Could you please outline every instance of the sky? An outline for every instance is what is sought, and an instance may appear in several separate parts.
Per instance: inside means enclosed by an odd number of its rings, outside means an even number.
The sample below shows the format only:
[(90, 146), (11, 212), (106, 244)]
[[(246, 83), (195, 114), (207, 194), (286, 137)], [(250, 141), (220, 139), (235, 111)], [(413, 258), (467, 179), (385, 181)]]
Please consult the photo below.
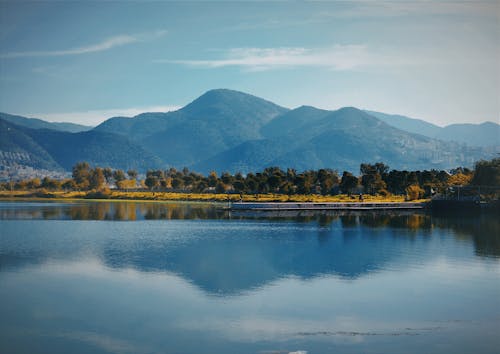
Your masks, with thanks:
[(111, 116), (132, 116), (141, 112), (174, 110), (185, 105), (210, 89), (227, 88), (250, 93), (289, 108), (308, 105), (326, 109), (336, 109), (349, 106), (424, 119), (440, 126), (455, 123), (500, 122), (500, 1), (451, 1), (279, 2), (169, 2), (121, 1), (106, 2), (8, 1), (0, 0), (0, 111), (54, 121), (67, 121), (95, 126)]

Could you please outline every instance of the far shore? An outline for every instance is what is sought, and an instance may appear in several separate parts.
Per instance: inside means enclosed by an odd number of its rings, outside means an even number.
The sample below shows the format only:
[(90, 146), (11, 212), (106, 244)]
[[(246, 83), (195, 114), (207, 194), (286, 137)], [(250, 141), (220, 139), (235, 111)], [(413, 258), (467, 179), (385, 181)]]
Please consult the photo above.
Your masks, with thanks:
[(344, 194), (331, 196), (317, 195), (316, 194), (306, 195), (264, 194), (239, 194), (187, 193), (144, 191), (135, 191), (131, 192), (112, 190), (104, 192), (88, 191), (51, 191), (28, 190), (24, 191), (0, 191), (0, 200), (8, 200), (12, 201), (27, 200), (36, 200), (45, 201), (49, 200), (68, 201), (82, 201), (133, 202), (191, 202), (214, 203), (242, 202), (257, 203), (261, 202), (266, 203), (272, 202), (277, 203), (352, 203), (424, 203), (429, 201), (429, 199), (422, 199), (409, 201), (403, 196), (393, 195), (387, 196), (373, 195), (363, 195), (361, 201), (359, 195), (353, 195), (349, 196)]

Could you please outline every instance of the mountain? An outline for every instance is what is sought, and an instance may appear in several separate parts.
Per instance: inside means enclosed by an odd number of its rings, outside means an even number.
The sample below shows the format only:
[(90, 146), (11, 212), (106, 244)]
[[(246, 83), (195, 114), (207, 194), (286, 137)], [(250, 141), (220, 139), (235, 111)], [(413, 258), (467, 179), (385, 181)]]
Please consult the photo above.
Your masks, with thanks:
[(215, 89), (207, 92), (183, 108), (175, 112), (164, 113), (144, 114), (131, 118), (113, 118), (96, 127), (96, 131), (106, 131), (125, 135), (129, 137), (163, 159), (169, 166), (190, 166), (210, 158), (245, 141), (261, 138), (260, 129), (278, 115), (285, 113), (287, 109), (265, 100), (251, 95), (236, 91), (224, 89)]
[(449, 141), (455, 141), (464, 142), (470, 145), (483, 146), (496, 146), (500, 145), (500, 125), (492, 122), (486, 122), (481, 124), (454, 124), (446, 126), (439, 131), (434, 137), (438, 139)]
[(309, 106), (303, 106), (289, 111), (277, 117), (261, 128), (261, 132), (265, 137), (270, 138), (289, 134), (297, 127), (305, 125), (310, 125), (331, 113), (331, 111), (319, 109)]
[[(296, 112), (290, 111), (275, 119), (283, 129), (283, 135), (278, 135), (272, 122), (263, 128), (263, 134), (271, 138), (245, 142), (232, 149), (223, 152), (206, 161), (194, 165), (195, 169), (206, 172), (210, 169), (248, 172), (270, 166), (292, 167), (300, 170), (330, 167), (340, 170), (358, 171), (360, 163), (382, 161), (395, 169), (417, 169), (448, 168), (453, 166), (472, 165), (475, 160), (486, 154), (482, 149), (467, 147), (457, 143), (445, 142), (420, 135), (409, 133), (393, 127), (359, 109), (348, 107), (333, 111), (321, 111), (313, 112), (314, 108), (307, 108), (307, 115), (313, 119), (297, 119), (304, 107), (299, 107)], [(271, 133), (265, 130), (270, 127)]]
[(485, 147), (492, 146), (500, 146), (500, 125), (492, 122), (487, 122), (480, 124), (454, 124), (443, 127), (440, 127), (420, 119), (409, 118), (405, 116), (388, 114), (372, 111), (364, 111), (390, 125), (399, 129), (437, 139), (448, 141), (453, 141), (473, 146), (481, 146)]
[(75, 162), (86, 161), (92, 165), (109, 166), (115, 168), (144, 170), (150, 168), (159, 168), (164, 165), (160, 159), (125, 137), (119, 135), (95, 131), (72, 133), (46, 129), (32, 129), (15, 125), (0, 119), (0, 135), (1, 139), (0, 148), (1, 156), (19, 156), (16, 161), (2, 161), (2, 166), (8, 166), (15, 162), (19, 165), (31, 167), (35, 169), (60, 170), (70, 171)]
[(64, 122), (48, 122), (40, 119), (34, 118), (28, 118), (16, 115), (9, 114), (0, 112), (0, 118), (11, 123), (21, 126), (34, 129), (51, 129), (60, 131), (73, 132), (73, 133), (78, 132), (87, 131), (93, 128), (91, 127), (72, 123)]
[(43, 147), (38, 144), (23, 128), (2, 119), (0, 119), (0, 167), (7, 168), (15, 168), (19, 166), (29, 166), (35, 169), (54, 170), (61, 170), (60, 166)]
[(411, 133), (420, 134), (429, 137), (434, 137), (439, 131), (441, 127), (425, 121), (421, 119), (417, 119), (395, 114), (389, 114), (373, 111), (365, 110), (365, 112), (392, 126), (401, 130), (406, 131)]
[[(303, 106), (290, 110), (258, 97), (232, 90), (219, 89), (209, 91), (177, 111), (144, 113), (132, 118), (112, 117), (90, 131), (72, 133), (48, 129), (34, 129), (6, 122), (0, 125), (2, 155), (18, 152), (30, 158), (22, 163), (68, 170), (78, 161), (87, 161), (94, 165), (107, 166), (124, 169), (132, 168), (140, 170), (173, 167), (186, 167), (204, 173), (214, 170), (218, 171), (241, 172), (257, 171), (270, 166), (290, 167), (299, 170), (329, 168), (357, 173), (360, 163), (381, 161), (396, 169), (446, 169), (461, 166), (472, 166), (475, 161), (494, 157), (500, 150), (500, 143), (495, 147), (470, 146), (460, 142), (446, 141), (449, 135), (456, 140), (462, 139), (474, 144), (494, 140), (496, 127), (493, 123), (466, 127), (457, 125), (441, 128), (425, 122), (401, 116), (394, 116), (347, 107), (332, 111)], [(459, 135), (461, 130), (478, 136)], [(430, 135), (442, 136), (441, 140)]]

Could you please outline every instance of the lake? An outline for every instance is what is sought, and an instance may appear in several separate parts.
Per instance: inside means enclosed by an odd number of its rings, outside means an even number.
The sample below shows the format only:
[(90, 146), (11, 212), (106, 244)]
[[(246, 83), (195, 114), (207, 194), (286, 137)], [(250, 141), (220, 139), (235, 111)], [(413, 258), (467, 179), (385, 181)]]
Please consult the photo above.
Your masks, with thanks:
[(500, 224), (497, 215), (434, 215), (423, 212), (373, 212), (229, 213), (207, 204), (135, 203), (130, 202), (68, 202), (0, 202), (0, 353), (252, 353), (267, 354), (290, 353), (498, 353), (500, 342)]

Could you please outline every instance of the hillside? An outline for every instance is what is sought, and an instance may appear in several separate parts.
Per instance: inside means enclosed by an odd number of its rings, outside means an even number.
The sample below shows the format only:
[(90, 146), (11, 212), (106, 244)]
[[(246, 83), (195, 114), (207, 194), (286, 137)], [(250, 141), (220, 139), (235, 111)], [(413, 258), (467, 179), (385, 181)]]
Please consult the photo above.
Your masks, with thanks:
[(133, 118), (113, 118), (96, 127), (95, 131), (105, 131), (121, 134), (129, 137), (163, 159), (169, 166), (190, 166), (231, 148), (245, 141), (261, 138), (260, 130), (262, 126), (269, 122), (275, 117), (287, 111), (287, 109), (260, 98), (240, 92), (224, 89), (210, 90), (181, 109), (175, 112), (163, 113), (148, 113), (139, 115)]
[(73, 165), (79, 161), (87, 161), (93, 165), (108, 166), (115, 168), (144, 170), (150, 168), (160, 168), (163, 164), (161, 160), (125, 137), (113, 134), (93, 131), (70, 133), (47, 129), (31, 129), (6, 122), (0, 119), (0, 149), (2, 156), (2, 166), (10, 166), (14, 164), (31, 167), (35, 169), (62, 170), (70, 171)]
[(500, 125), (490, 122), (486, 122), (481, 124), (454, 124), (446, 126), (437, 132), (437, 133), (434, 137), (438, 139), (449, 141), (457, 141), (466, 143), (470, 145), (481, 146), (496, 146), (500, 145)]
[[(201, 171), (206, 173), (211, 167), (215, 169), (246, 172), (272, 165), (291, 167), (301, 170), (323, 168), (327, 167), (357, 172), (360, 163), (367, 162), (383, 161), (393, 168), (404, 169), (418, 169), (447, 168), (451, 166), (470, 165), (485, 152), (478, 148), (470, 148), (454, 143), (445, 142), (400, 130), (395, 128), (356, 108), (349, 107), (326, 113), (320, 111), (311, 116), (323, 118), (310, 121), (294, 119), (296, 112), (291, 111), (275, 119), (280, 120), (292, 116), (283, 135), (277, 135), (270, 139), (247, 142), (194, 166)], [(264, 130), (264, 135), (271, 135)]]
[[(360, 163), (382, 161), (396, 169), (446, 169), (461, 166), (472, 166), (476, 160), (490, 158), (500, 151), (500, 143), (495, 147), (472, 146), (495, 139), (497, 125), (490, 123), (469, 126), (455, 125), (444, 128), (402, 116), (394, 116), (347, 107), (334, 111), (323, 110), (308, 106), (303, 106), (290, 110), (260, 98), (237, 91), (220, 89), (209, 91), (176, 112), (143, 113), (132, 118), (112, 117), (90, 131), (71, 133), (48, 129), (33, 129), (5, 122), (0, 126), (2, 137), (2, 152), (20, 152), (30, 157), (28, 164), (68, 170), (78, 161), (87, 161), (95, 165), (126, 169), (131, 168), (144, 172), (148, 169), (188, 167), (193, 170), (206, 173), (212, 170), (236, 172), (257, 171), (269, 166), (291, 167), (299, 170), (329, 168), (357, 173)], [(459, 142), (446, 141), (450, 135), (456, 140), (467, 140), (471, 146)], [(442, 134), (442, 140), (427, 136)], [(459, 131), (467, 131), (469, 135), (460, 135)]]
[(481, 146), (485, 147), (492, 146), (500, 146), (500, 125), (492, 122), (487, 122), (479, 124), (452, 124), (444, 127), (440, 127), (422, 120), (399, 115), (391, 115), (379, 112), (369, 111), (365, 111), (368, 113), (390, 125), (399, 129), (437, 139), (448, 141), (453, 141), (473, 146)]
[(69, 133), (42, 129), (44, 130), (30, 130), (26, 132), (51, 155), (56, 162), (66, 170), (70, 170), (75, 163), (79, 161), (88, 161), (91, 165), (102, 166), (109, 166), (115, 168), (144, 170), (150, 168), (159, 168), (163, 165), (160, 159), (126, 138), (115, 134), (92, 131), (76, 133)]
[(56, 170), (60, 170), (61, 166), (55, 161), (46, 150), (35, 141), (30, 135), (25, 132), (23, 128), (2, 119), (0, 119), (0, 166), (3, 168), (14, 168), (17, 166), (28, 166), (35, 169)]

